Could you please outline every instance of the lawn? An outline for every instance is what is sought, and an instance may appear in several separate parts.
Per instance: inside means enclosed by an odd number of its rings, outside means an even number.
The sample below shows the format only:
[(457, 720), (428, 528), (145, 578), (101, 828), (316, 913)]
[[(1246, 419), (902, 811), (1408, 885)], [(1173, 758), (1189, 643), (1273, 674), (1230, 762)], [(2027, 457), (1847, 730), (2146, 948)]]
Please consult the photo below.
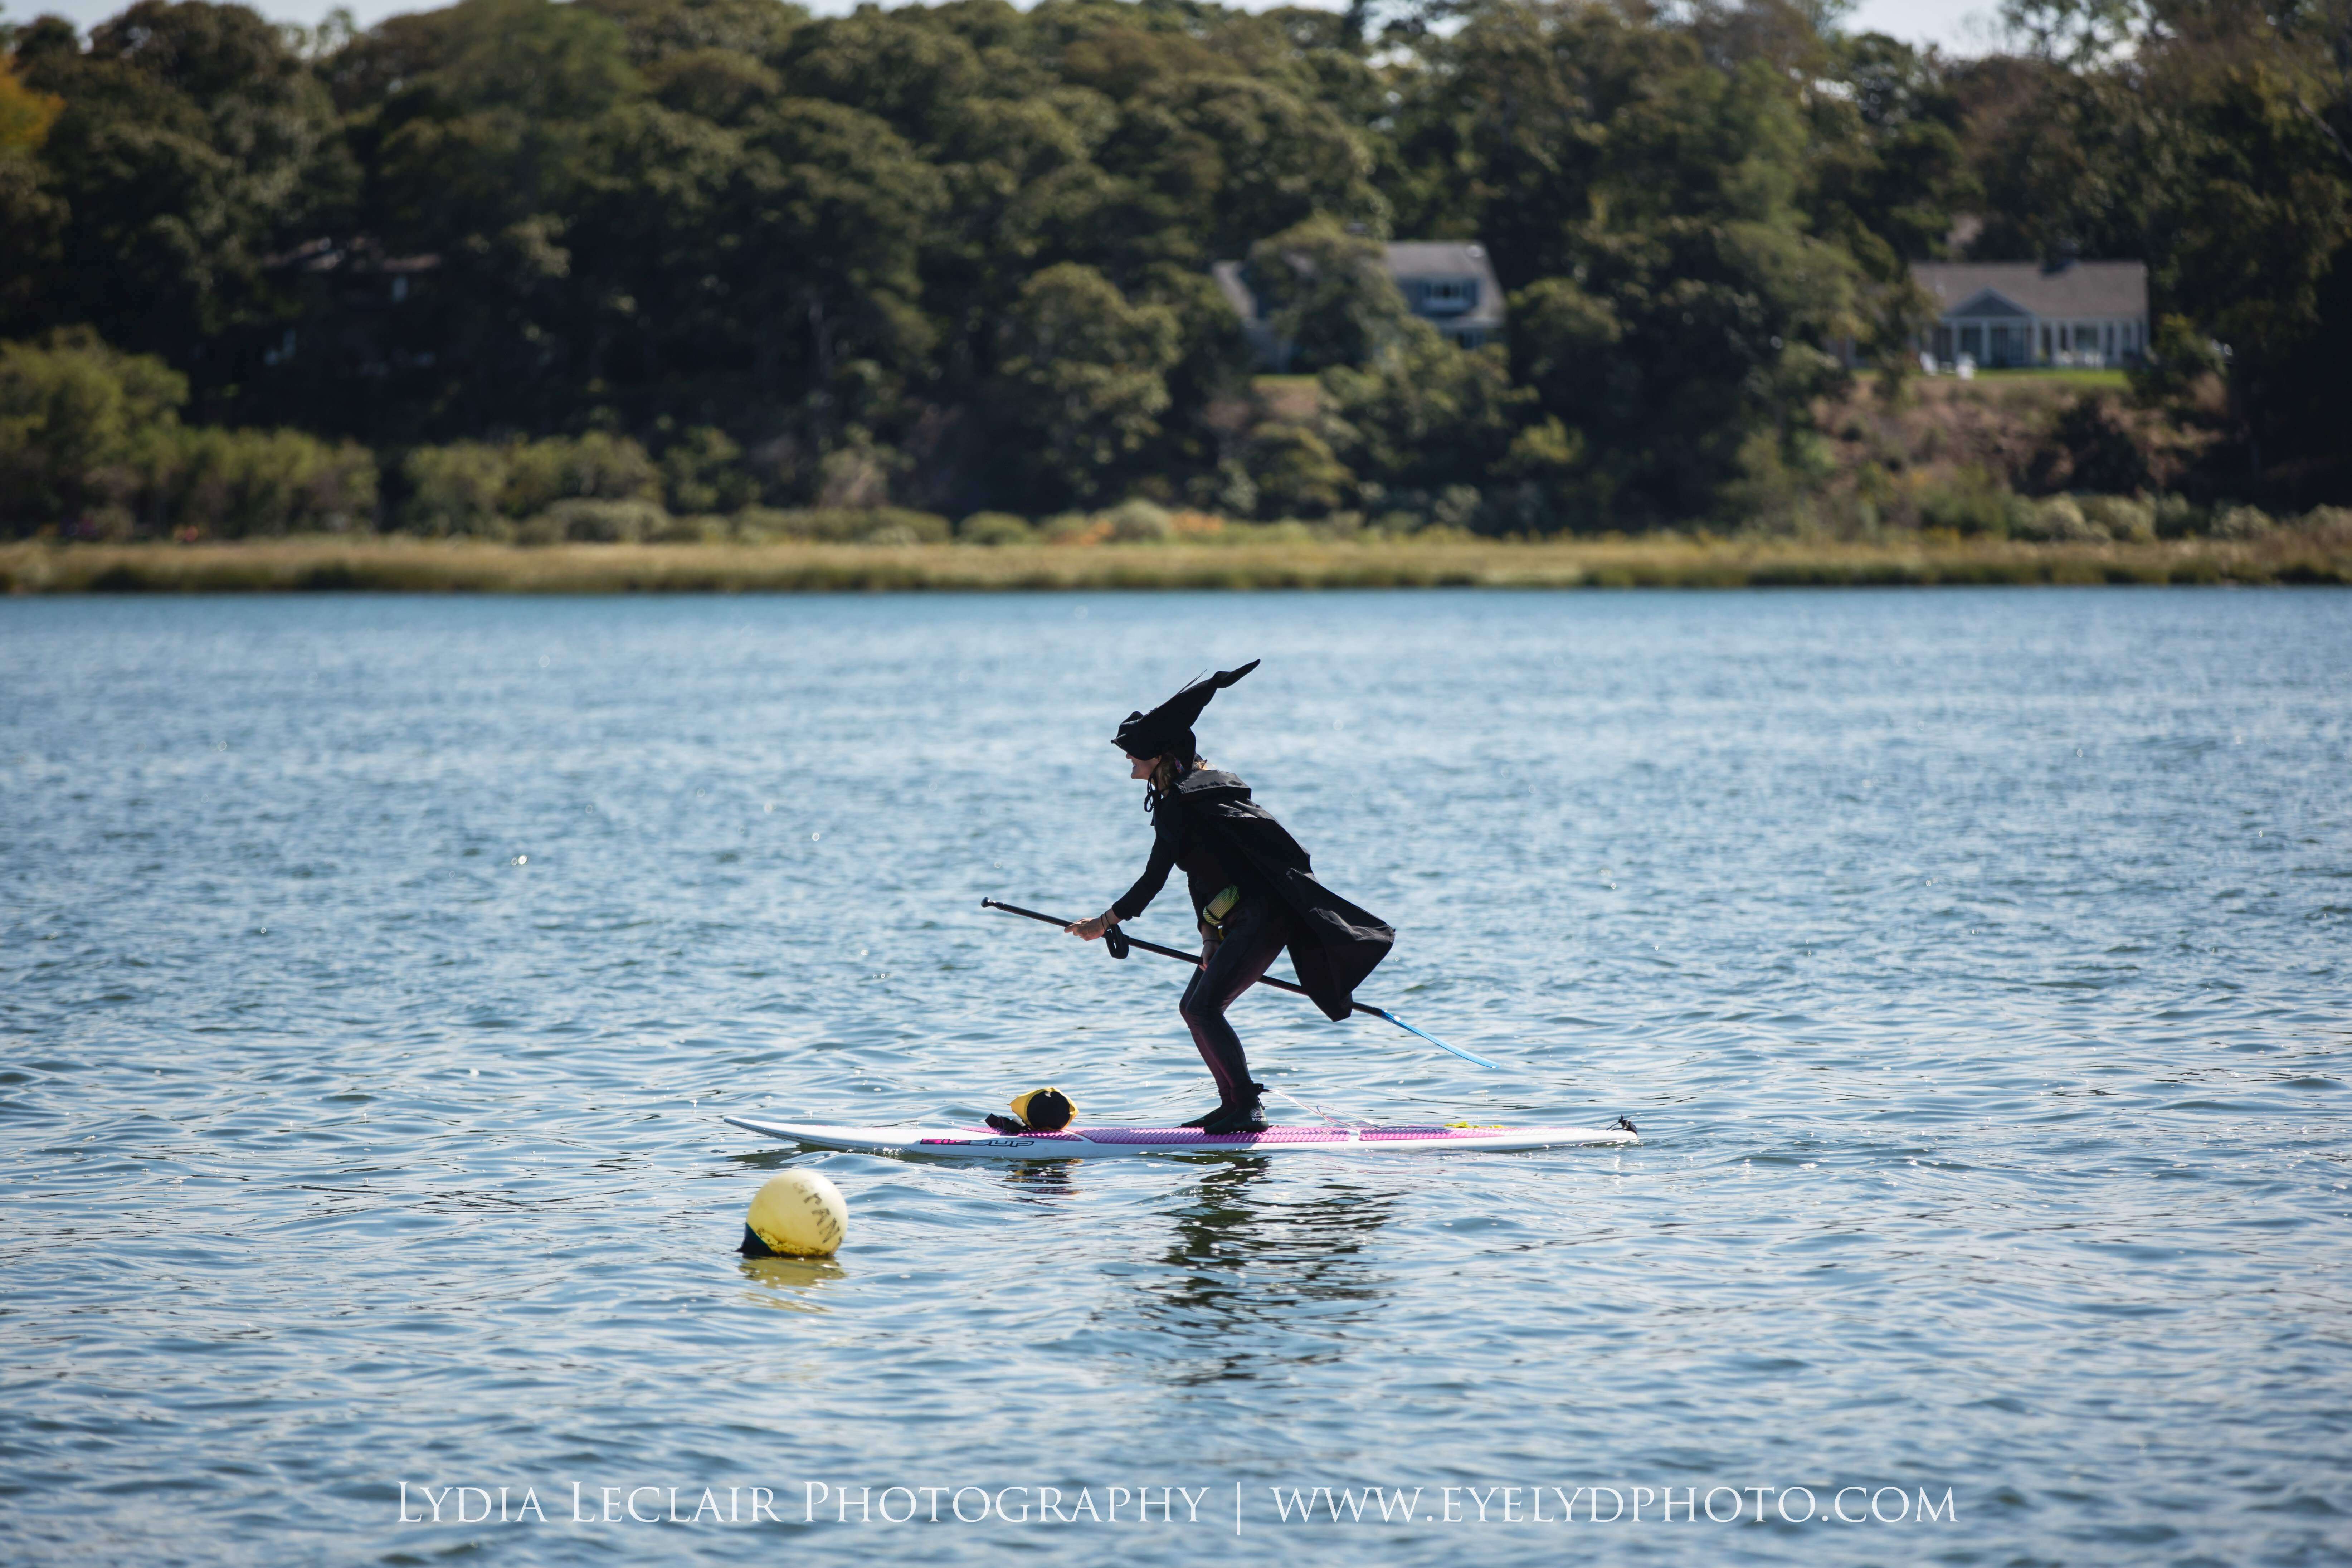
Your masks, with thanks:
[(1977, 380), (2012, 382), (2036, 381), (2085, 386), (2109, 387), (2120, 390), (2128, 386), (2128, 372), (2119, 369), (2039, 367), (2012, 369), (1979, 369), (1976, 374)]

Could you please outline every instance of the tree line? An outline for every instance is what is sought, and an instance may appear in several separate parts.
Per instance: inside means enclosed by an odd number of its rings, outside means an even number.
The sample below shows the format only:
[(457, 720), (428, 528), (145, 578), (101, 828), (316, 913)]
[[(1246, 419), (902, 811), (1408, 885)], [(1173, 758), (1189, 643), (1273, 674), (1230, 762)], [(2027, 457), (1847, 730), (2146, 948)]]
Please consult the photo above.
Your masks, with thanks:
[[(1452, 0), (1248, 14), (1192, 0), (962, 0), (820, 19), (779, 0), (473, 0), (355, 28), (284, 28), (236, 5), (142, 0), (84, 37), (54, 16), (8, 27), (0, 90), (0, 491), (11, 531), (89, 516), (170, 519), (203, 494), (257, 517), (434, 520), (440, 530), (487, 530), (545, 495), (719, 513), (757, 506), (1040, 515), (1139, 500), (1237, 519), (1356, 515), (1524, 533), (1803, 517), (1836, 489), (1823, 404), (1853, 394), (1849, 358), (1878, 366), (1877, 395), (1900, 400), (1925, 306), (1906, 270), (1920, 258), (2139, 258), (2149, 262), (2161, 353), (2134, 398), (2203, 432), (2180, 486), (2286, 508), (2347, 498), (2352, 322), (2352, 0), (2014, 0), (2015, 51), (1967, 61), (1836, 26), (1833, 12), (1780, 0), (1657, 8), (1637, 0)], [(1506, 342), (1465, 351), (1414, 320), (1374, 261), (1383, 238), (1478, 238), (1510, 296)], [(1270, 396), (1208, 266), (1246, 258), (1320, 395)]]

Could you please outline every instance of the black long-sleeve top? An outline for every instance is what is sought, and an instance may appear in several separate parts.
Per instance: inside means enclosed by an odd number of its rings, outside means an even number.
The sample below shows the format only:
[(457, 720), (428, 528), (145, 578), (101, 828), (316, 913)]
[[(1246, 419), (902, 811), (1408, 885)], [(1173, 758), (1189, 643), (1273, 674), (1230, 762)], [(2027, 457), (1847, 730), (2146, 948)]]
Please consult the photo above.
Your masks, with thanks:
[(1122, 921), (1139, 916), (1163, 887), (1171, 870), (1181, 867), (1185, 873), (1192, 902), (1197, 917), (1223, 889), (1240, 880), (1207, 843), (1207, 835), (1189, 819), (1180, 795), (1171, 795), (1158, 801), (1154, 814), (1155, 836), (1151, 854), (1142, 875), (1111, 907)]
[(1346, 900), (1315, 880), (1310, 857), (1273, 816), (1254, 803), (1245, 783), (1230, 773), (1198, 768), (1157, 803), (1154, 847), (1143, 876), (1112, 907), (1122, 921), (1139, 914), (1162, 887), (1170, 871), (1181, 865), (1185, 868), (1196, 913), (1226, 886), (1235, 885), (1291, 921), (1288, 949), (1300, 983), (1327, 1016), (1336, 1021), (1349, 1016), (1353, 990), (1393, 946), (1394, 931), (1377, 916)]

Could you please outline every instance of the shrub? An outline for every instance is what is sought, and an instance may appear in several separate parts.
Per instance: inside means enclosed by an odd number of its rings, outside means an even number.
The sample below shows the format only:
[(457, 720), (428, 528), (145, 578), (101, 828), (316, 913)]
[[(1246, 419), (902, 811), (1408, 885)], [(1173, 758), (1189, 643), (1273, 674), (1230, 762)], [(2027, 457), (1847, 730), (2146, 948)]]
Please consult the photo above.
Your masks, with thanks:
[(945, 543), (952, 537), (952, 529), (947, 519), (939, 515), (908, 509), (885, 507), (876, 509), (866, 514), (867, 521), (856, 541), (867, 543)]
[(2074, 489), (2118, 493), (2150, 489), (2161, 480), (2158, 470), (2164, 461), (2144, 416), (2135, 416), (2117, 397), (2089, 391), (2062, 411), (2053, 423), (2048, 441), (2032, 461), (2043, 483), (2061, 483)]
[(373, 527), (377, 501), (377, 468), (372, 454), (355, 443), (325, 441), (299, 431), (181, 426), (175, 411), (186, 396), (185, 381), (153, 356), (120, 354), (84, 328), (53, 332), (39, 344), (0, 344), (0, 527), (16, 532), (61, 523), (83, 537), (126, 537), (139, 521), (157, 530), (235, 537)]
[(2207, 511), (2179, 494), (2166, 494), (2158, 497), (2153, 503), (2154, 526), (2158, 538), (2174, 539), (2200, 533), (2205, 531), (2209, 519)]
[(177, 432), (165, 472), (158, 476), (167, 526), (225, 538), (278, 535), (300, 531), (340, 531), (373, 526), (377, 497), (378, 472), (373, 453), (354, 443), (331, 444), (299, 431), (199, 428)]
[(2082, 542), (2103, 541), (2109, 537), (2105, 530), (2089, 521), (2083, 508), (2073, 497), (2061, 495), (2031, 505), (2012, 529), (2019, 537), (2057, 542)]
[(817, 502), (819, 510), (872, 510), (887, 508), (892, 477), (906, 467), (905, 458), (892, 447), (876, 443), (860, 430), (850, 444), (825, 453), (818, 463)]
[(672, 511), (682, 514), (731, 511), (753, 501), (759, 489), (756, 479), (741, 464), (742, 449), (718, 428), (705, 426), (688, 429), (664, 450), (659, 463), (663, 498)]
[(2024, 531), (2034, 526), (2033, 505), (1993, 479), (1981, 467), (1963, 469), (1953, 481), (1928, 490), (1919, 500), (1919, 515), (1923, 526), (1948, 530), (1965, 535), (2007, 536), (2013, 531)]
[(977, 545), (996, 546), (1034, 542), (1036, 538), (1036, 530), (1024, 519), (1009, 513), (982, 511), (966, 518), (957, 530), (957, 537), (961, 542)]
[(512, 445), (506, 448), (507, 474), (499, 507), (509, 517), (531, 517), (567, 499), (656, 501), (660, 494), (659, 475), (643, 449), (635, 441), (598, 431), (574, 438), (557, 437)]
[(2215, 537), (2230, 540), (2243, 541), (2260, 538), (2273, 531), (2276, 524), (2267, 513), (2253, 506), (2239, 505), (2224, 509), (2213, 522), (2211, 531)]
[(1429, 513), (1429, 524), (1436, 528), (1466, 531), (1474, 528), (1485, 508), (1485, 498), (1477, 488), (1465, 484), (1445, 486), (1438, 494)]
[(533, 545), (562, 542), (618, 543), (641, 542), (662, 530), (670, 519), (652, 501), (637, 500), (621, 500), (579, 498), (559, 501), (516, 528), (517, 542)]
[(1101, 521), (1108, 525), (1110, 540), (1119, 542), (1162, 542), (1172, 535), (1172, 515), (1165, 509), (1149, 500), (1138, 499), (1129, 500), (1105, 513)]
[(507, 483), (508, 462), (501, 447), (468, 442), (412, 449), (403, 462), (403, 475), (411, 493), (398, 513), (401, 528), (432, 537), (464, 534), (504, 537), (510, 530), (499, 503)]
[(2081, 510), (2089, 521), (2115, 539), (2143, 542), (2156, 539), (2155, 507), (2151, 502), (2138, 498), (2117, 496), (2094, 496), (2080, 500)]
[(646, 542), (667, 543), (697, 543), (723, 542), (729, 531), (728, 519), (709, 515), (675, 516), (669, 514), (643, 535)]
[(2322, 506), (2312, 510), (2297, 521), (2296, 527), (2301, 531), (2323, 539), (2352, 543), (2352, 508)]
[(791, 509), (747, 508), (736, 517), (737, 532), (752, 540), (789, 539), (835, 543), (929, 543), (948, 542), (953, 532), (945, 518), (898, 507)]
[(1046, 542), (1060, 545), (1085, 545), (1097, 543), (1108, 537), (1108, 524), (1081, 512), (1066, 512), (1046, 519), (1041, 526), (1041, 533)]

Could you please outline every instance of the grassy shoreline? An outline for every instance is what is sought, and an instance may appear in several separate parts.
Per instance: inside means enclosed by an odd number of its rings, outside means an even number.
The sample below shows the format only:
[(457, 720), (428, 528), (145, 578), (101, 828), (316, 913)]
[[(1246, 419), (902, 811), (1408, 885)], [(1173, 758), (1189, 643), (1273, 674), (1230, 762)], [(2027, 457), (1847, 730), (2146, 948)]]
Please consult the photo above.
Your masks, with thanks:
[(342, 591), (530, 594), (1434, 587), (1563, 588), (2233, 584), (2352, 585), (2352, 543), (2284, 531), (2245, 542), (2204, 538), (2149, 542), (2053, 543), (1924, 537), (1895, 542), (1674, 538), (1552, 542), (1379, 540), (1349, 542), (1209, 545), (1016, 546), (774, 544), (564, 545), (534, 548), (467, 541), (320, 536), (189, 545), (17, 543), (0, 547), (0, 590), (12, 594), (312, 592)]

